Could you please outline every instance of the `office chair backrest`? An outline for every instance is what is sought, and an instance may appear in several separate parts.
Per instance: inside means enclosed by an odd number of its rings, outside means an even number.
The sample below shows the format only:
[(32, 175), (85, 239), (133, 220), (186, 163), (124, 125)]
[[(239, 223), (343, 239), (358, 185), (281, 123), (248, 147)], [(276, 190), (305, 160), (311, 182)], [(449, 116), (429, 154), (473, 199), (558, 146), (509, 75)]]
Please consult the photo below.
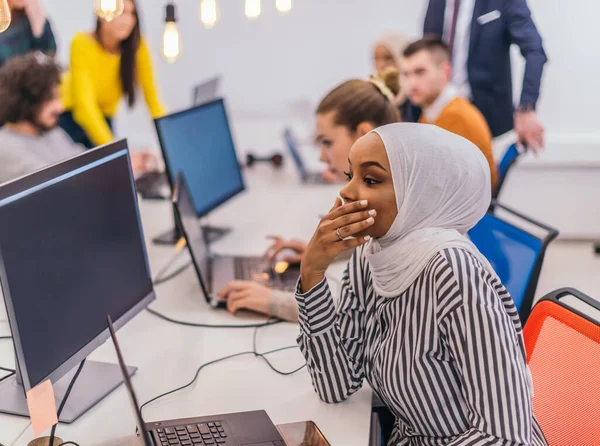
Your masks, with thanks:
[(576, 445), (581, 446), (600, 445), (600, 325), (598, 321), (580, 311), (561, 302), (561, 298), (569, 295), (600, 312), (600, 303), (576, 290), (565, 288), (553, 292), (543, 298), (536, 304), (524, 329), (524, 336), (527, 354), (527, 361), (532, 373), (534, 388), (533, 405), (535, 414), (550, 446)]
[[(549, 243), (558, 235), (558, 231), (531, 219), (515, 211), (497, 203), (493, 203), (494, 212), (488, 212), (468, 234), (471, 240), (492, 265), (502, 282), (512, 297), (519, 312), (522, 323), (524, 324), (531, 310), (546, 249)], [(496, 209), (501, 209), (504, 213), (529, 225), (541, 229), (547, 234), (543, 237), (536, 236), (497, 215)]]
[(526, 152), (526, 150), (520, 150), (516, 143), (508, 147), (503, 156), (498, 166), (498, 181), (495, 189), (493, 192), (493, 199), (498, 197), (507, 175), (512, 166), (514, 165), (520, 155)]

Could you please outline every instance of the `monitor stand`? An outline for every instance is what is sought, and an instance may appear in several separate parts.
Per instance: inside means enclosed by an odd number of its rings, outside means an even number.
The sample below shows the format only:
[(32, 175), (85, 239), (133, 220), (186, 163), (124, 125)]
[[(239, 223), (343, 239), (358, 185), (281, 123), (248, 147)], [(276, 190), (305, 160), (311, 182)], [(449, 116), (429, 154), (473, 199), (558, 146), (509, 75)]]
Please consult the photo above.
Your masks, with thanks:
[[(232, 229), (227, 227), (220, 227), (205, 225), (202, 226), (205, 238), (209, 244), (218, 240), (230, 233)], [(180, 231), (174, 228), (156, 237), (152, 240), (154, 244), (159, 245), (175, 245), (181, 236)]]
[(157, 236), (152, 239), (152, 242), (157, 245), (175, 245), (181, 236), (180, 231), (175, 227), (166, 232)]
[[(69, 424), (73, 422), (99, 402), (124, 382), (119, 365), (90, 361), (86, 361), (60, 416), (60, 422)], [(15, 375), (10, 378), (0, 382), (0, 413), (29, 417), (29, 412), (24, 390), (19, 376)], [(53, 385), (55, 394), (56, 406), (58, 408), (76, 371), (77, 366)], [(137, 367), (127, 367), (130, 377), (137, 371)]]

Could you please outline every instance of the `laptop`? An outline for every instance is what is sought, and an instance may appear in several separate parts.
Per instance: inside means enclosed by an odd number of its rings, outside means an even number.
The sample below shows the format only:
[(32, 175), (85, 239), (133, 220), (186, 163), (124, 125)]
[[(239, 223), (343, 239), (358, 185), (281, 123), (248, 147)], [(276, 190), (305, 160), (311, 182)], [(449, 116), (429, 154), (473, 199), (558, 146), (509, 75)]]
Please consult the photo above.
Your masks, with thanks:
[(274, 268), (266, 258), (261, 256), (221, 256), (211, 255), (210, 246), (196, 216), (193, 203), (184, 175), (180, 171), (175, 185), (173, 195), (173, 205), (176, 222), (181, 233), (185, 239), (203, 292), (209, 304), (215, 307), (225, 307), (225, 302), (219, 298), (218, 293), (228, 283), (233, 280), (253, 280), (278, 289), (294, 290), (299, 276), (299, 267), (279, 264)]
[(264, 410), (211, 416), (152, 422), (148, 423), (144, 422), (138, 401), (117, 339), (115, 330), (110, 316), (107, 316), (108, 326), (118, 359), (120, 368), (131, 403), (133, 407), (137, 425), (138, 433), (142, 438), (145, 446), (190, 446), (194, 445), (237, 446), (286, 446), (276, 427)]
[(217, 76), (195, 86), (193, 92), (193, 105), (200, 105), (212, 101), (218, 97), (219, 87), (220, 89), (221, 77)]
[(289, 152), (292, 157), (297, 168), (300, 174), (301, 180), (304, 184), (330, 184), (323, 179), (322, 172), (309, 172), (300, 153), (296, 139), (291, 130), (288, 128), (284, 130), (284, 138)]

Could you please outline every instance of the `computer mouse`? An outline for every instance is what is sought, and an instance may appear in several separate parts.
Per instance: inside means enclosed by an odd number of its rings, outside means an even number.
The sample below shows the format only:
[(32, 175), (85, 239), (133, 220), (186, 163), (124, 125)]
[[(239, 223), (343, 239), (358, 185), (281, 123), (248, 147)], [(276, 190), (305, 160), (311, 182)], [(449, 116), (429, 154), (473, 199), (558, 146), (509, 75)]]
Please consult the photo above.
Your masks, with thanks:
[(227, 303), (227, 298), (223, 299), (217, 296), (218, 297), (211, 297), (210, 301), (209, 302), (210, 306), (216, 309), (226, 309)]

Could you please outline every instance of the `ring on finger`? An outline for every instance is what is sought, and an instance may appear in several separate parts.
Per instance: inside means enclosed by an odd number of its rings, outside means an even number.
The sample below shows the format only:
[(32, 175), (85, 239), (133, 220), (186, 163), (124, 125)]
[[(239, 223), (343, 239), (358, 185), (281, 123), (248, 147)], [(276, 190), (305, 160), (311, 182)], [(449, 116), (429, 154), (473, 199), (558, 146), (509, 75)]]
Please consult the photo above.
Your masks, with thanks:
[(344, 240), (344, 238), (341, 234), (340, 232), (340, 228), (339, 227), (336, 231), (336, 234), (339, 240), (342, 241)]

